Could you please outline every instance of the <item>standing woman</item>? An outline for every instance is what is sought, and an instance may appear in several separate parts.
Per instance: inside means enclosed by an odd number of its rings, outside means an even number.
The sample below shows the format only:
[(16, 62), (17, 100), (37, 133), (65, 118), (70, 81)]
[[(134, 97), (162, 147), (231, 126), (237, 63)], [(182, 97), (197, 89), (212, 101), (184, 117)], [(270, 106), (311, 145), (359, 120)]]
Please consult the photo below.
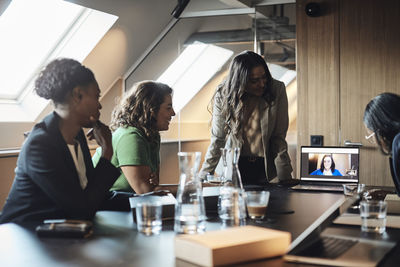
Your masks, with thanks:
[(371, 100), (366, 106), (363, 120), (368, 132), (366, 139), (373, 139), (379, 146), (383, 154), (389, 156), (389, 160), (392, 178), (396, 188), (397, 193), (400, 197), (400, 96), (392, 93), (382, 93)]
[[(41, 71), (35, 82), (35, 90), (38, 95), (53, 102), (55, 110), (34, 127), (24, 143), (18, 158), (15, 179), (0, 218), (0, 223), (13, 222), (19, 223), (28, 222), (41, 222), (46, 219), (92, 219), (95, 214), (109, 194), (108, 190), (119, 175), (119, 171), (109, 162), (112, 156), (111, 131), (99, 120), (101, 106), (99, 102), (100, 91), (93, 72), (75, 60), (66, 58), (53, 60)], [(90, 140), (94, 138), (103, 149), (99, 164), (94, 169), (91, 159), (85, 136), (82, 128), (94, 127), (89, 136)]]
[(260, 55), (250, 51), (244, 51), (236, 56), (231, 63), (228, 76), (223, 83), (219, 85), (213, 98), (211, 143), (206, 154), (201, 173), (213, 173), (221, 155), (220, 149), (224, 147), (232, 148), (238, 146), (241, 150), (239, 165), (243, 184), (265, 184), (277, 176), (280, 182), (291, 179), (292, 169), (288, 152), (288, 147), (285, 140), (288, 128), (288, 103), (285, 84), (272, 78), (266, 63)]
[[(171, 188), (159, 186), (160, 156), (160, 136), (159, 132), (168, 130), (170, 121), (175, 114), (172, 105), (172, 89), (166, 84), (150, 81), (143, 81), (136, 84), (132, 90), (126, 94), (125, 98), (114, 108), (112, 116), (111, 128), (113, 131), (112, 140), (114, 152), (111, 162), (115, 166), (122, 170), (120, 176), (111, 189), (117, 192), (133, 192), (139, 194), (161, 189), (169, 189), (174, 192), (177, 188)], [(99, 148), (93, 158), (94, 165), (97, 163), (103, 148)]]

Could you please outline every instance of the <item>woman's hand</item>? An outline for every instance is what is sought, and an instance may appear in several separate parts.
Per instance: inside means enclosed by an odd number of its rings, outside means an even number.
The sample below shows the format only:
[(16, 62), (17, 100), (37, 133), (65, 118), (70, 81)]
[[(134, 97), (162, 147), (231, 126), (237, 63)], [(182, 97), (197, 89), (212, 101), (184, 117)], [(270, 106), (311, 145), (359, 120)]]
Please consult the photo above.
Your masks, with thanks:
[(113, 154), (112, 143), (112, 135), (110, 130), (107, 125), (104, 124), (100, 121), (91, 116), (90, 118), (93, 123), (93, 128), (88, 131), (87, 136), (89, 140), (91, 140), (95, 139), (98, 144), (102, 147), (102, 157), (107, 158), (105, 159), (111, 160)]
[(149, 181), (150, 185), (156, 186), (159, 185), (159, 178), (157, 174), (157, 173), (152, 172), (151, 174), (150, 172), (150, 176)]

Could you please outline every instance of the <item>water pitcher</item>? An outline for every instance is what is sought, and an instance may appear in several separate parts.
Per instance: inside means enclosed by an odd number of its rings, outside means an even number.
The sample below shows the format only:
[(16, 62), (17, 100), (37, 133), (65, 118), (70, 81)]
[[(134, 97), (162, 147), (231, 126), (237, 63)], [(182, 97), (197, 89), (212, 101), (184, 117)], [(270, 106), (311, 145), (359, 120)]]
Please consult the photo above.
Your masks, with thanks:
[(177, 202), (175, 206), (175, 221), (174, 230), (178, 233), (187, 233), (191, 234), (205, 232), (205, 219), (206, 221), (204, 201), (202, 191), (202, 186), (198, 175), (198, 171), (201, 159), (201, 152), (178, 152), (180, 177), (177, 195)]
[(245, 196), (240, 174), (238, 166), (238, 162), (240, 153), (240, 149), (238, 148), (226, 149), (228, 148), (221, 148), (221, 155), (224, 167), (224, 170), (221, 179), (223, 184), (220, 189), (220, 193), (218, 201), (218, 213), (221, 220), (225, 223), (233, 225), (243, 225), (246, 217), (246, 211)]

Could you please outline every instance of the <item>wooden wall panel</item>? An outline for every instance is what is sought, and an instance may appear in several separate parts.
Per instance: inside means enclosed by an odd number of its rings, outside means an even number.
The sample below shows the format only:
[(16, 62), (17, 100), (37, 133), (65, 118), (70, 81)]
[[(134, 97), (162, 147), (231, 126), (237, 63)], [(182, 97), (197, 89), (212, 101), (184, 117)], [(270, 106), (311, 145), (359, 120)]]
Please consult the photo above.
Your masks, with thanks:
[(17, 160), (17, 156), (12, 156), (8, 157), (0, 157), (0, 171), (1, 169), (0, 176), (0, 211), (1, 211), (5, 203), (7, 197), (12, 185), (14, 178), (15, 174), (14, 170), (15, 170)]
[(380, 1), (370, 0), (359, 1), (355, 0), (340, 0), (340, 88), (342, 121), (341, 119), (342, 140), (350, 140), (354, 142), (362, 142), (360, 168), (360, 178), (363, 183), (374, 185), (384, 185), (393, 186), (390, 172), (388, 159), (382, 155), (377, 147), (368, 143), (364, 137), (366, 132), (362, 120), (365, 107), (372, 97), (382, 92), (389, 91), (400, 94), (400, 77), (399, 73), (400, 67), (400, 0), (384, 0)]
[[(339, 122), (339, 51), (338, 2), (334, 0), (328, 0), (312, 1), (320, 4), (323, 8), (323, 14), (319, 17), (308, 17), (305, 13), (305, 5), (310, 1), (302, 0), (296, 1), (296, 17), (297, 31), (296, 35), (297, 43), (297, 60), (296, 64), (297, 68), (298, 98), (298, 147), (310, 144), (310, 135), (324, 135), (324, 145), (337, 145), (339, 136), (338, 130)], [(299, 163), (297, 163), (297, 169), (299, 169)]]

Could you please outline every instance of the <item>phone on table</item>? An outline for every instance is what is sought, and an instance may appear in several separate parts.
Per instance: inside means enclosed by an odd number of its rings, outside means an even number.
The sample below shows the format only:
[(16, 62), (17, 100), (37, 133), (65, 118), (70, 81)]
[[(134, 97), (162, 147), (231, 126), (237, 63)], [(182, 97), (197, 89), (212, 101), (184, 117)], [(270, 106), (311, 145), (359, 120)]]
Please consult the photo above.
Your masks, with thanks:
[(79, 220), (57, 219), (52, 220), (46, 220), (40, 225), (36, 227), (36, 232), (39, 237), (58, 237), (81, 238), (85, 238), (90, 237), (93, 231), (92, 229), (93, 225), (92, 222), (84, 220)]

